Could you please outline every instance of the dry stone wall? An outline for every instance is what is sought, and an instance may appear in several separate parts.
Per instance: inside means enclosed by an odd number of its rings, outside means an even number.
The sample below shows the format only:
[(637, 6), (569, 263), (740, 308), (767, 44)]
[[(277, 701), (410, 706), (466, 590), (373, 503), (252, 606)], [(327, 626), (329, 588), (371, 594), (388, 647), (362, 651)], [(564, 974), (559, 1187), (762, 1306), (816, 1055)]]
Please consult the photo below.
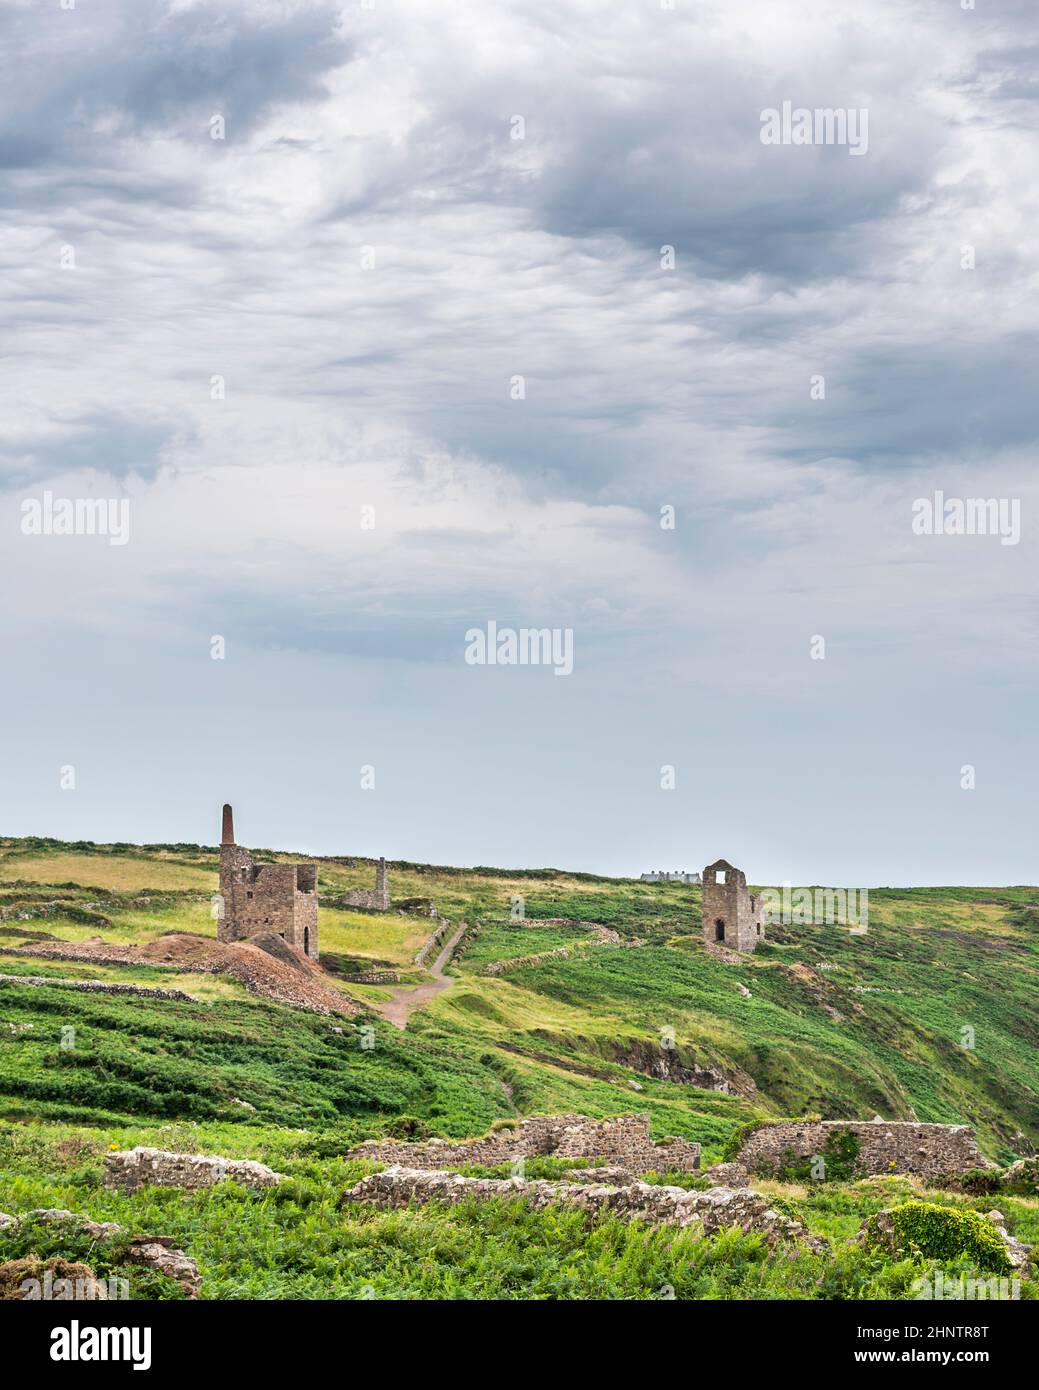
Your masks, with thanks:
[(825, 1154), (828, 1141), (844, 1132), (853, 1133), (860, 1145), (853, 1166), (853, 1176), (894, 1173), (913, 1174), (930, 1178), (995, 1166), (978, 1150), (973, 1129), (969, 1126), (883, 1121), (832, 1121), (762, 1124), (747, 1137), (735, 1161), (749, 1172), (770, 1173), (788, 1165), (790, 1154), (802, 1159)]
[(381, 1207), (403, 1207), (415, 1202), (443, 1202), (454, 1204), (470, 1200), (519, 1199), (537, 1211), (553, 1204), (562, 1204), (586, 1211), (592, 1216), (614, 1214), (658, 1225), (699, 1228), (705, 1236), (734, 1227), (746, 1232), (761, 1232), (770, 1245), (783, 1241), (800, 1242), (821, 1251), (825, 1242), (808, 1234), (803, 1226), (769, 1207), (766, 1199), (748, 1189), (713, 1188), (706, 1192), (634, 1182), (619, 1185), (570, 1184), (545, 1181), (481, 1179), (395, 1166), (363, 1179), (343, 1195), (342, 1203), (369, 1202)]
[(255, 1161), (231, 1159), (215, 1156), (181, 1154), (140, 1146), (132, 1150), (109, 1153), (105, 1157), (104, 1187), (131, 1193), (146, 1185), (194, 1190), (211, 1187), (224, 1180), (231, 1180), (254, 1190), (261, 1190), (284, 1181), (284, 1176)]
[(649, 1116), (644, 1113), (600, 1120), (578, 1114), (524, 1119), (516, 1128), (501, 1128), (480, 1139), (465, 1141), (430, 1140), (421, 1143), (369, 1140), (350, 1152), (349, 1158), (362, 1158), (419, 1169), (440, 1169), (471, 1164), (493, 1166), (523, 1158), (550, 1156), (588, 1160), (600, 1157), (631, 1172), (668, 1171), (695, 1172), (700, 1166), (700, 1144), (673, 1137), (654, 1142), (649, 1135)]
[(125, 994), (169, 1000), (197, 1002), (193, 996), (180, 990), (138, 986), (130, 983), (117, 983), (101, 981), (77, 981), (54, 976), (33, 976), (0, 974), (0, 981), (36, 986), (50, 986), (96, 993)]
[(428, 936), (415, 957), (414, 964), (423, 969), (433, 957), (434, 958), (448, 935), (452, 924), (446, 920), (441, 920), (441, 924)]

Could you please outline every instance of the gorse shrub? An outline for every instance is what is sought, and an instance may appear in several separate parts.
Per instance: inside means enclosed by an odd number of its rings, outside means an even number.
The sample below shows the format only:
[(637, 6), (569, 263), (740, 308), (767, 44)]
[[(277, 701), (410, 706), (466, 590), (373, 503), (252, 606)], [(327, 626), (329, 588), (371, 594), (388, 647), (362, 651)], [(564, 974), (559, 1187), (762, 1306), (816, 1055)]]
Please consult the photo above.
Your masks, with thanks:
[(958, 1209), (915, 1200), (886, 1212), (876, 1213), (868, 1219), (863, 1245), (869, 1250), (881, 1250), (907, 1256), (919, 1256), (949, 1263), (965, 1256), (981, 1269), (998, 1273), (1010, 1273), (1012, 1266), (1005, 1244), (988, 1220), (979, 1213), (969, 1209)]

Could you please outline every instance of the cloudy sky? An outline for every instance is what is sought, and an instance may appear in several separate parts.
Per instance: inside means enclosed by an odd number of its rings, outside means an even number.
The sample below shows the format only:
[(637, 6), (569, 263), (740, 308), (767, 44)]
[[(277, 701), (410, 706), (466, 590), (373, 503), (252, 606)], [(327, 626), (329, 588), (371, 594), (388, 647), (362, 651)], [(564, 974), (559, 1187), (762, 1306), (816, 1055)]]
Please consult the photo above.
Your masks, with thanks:
[[(70, 838), (217, 841), (220, 803), (232, 799), (243, 843), (460, 864), (551, 865), (622, 874), (732, 859), (757, 883), (1033, 883), (1036, 879), (1036, 552), (1039, 26), (1034, 0), (707, 0), (455, 1), (3, 0), (2, 409), (0, 425), (2, 832)], [(574, 670), (466, 664), (466, 631), (487, 625), (573, 630)], [(914, 534), (913, 502), (934, 495), (1019, 500), (1021, 538)], [(784, 106), (868, 112), (868, 146), (762, 143), (762, 112)], [(125, 499), (130, 538), (26, 533), (27, 501)]]

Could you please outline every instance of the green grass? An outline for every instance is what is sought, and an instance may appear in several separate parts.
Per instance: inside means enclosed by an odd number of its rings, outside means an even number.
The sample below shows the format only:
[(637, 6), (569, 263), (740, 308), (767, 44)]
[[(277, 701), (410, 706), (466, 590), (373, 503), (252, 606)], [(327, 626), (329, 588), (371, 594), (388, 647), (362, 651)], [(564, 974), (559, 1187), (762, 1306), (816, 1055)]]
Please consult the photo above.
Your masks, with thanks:
[[(199, 1262), (205, 1299), (830, 1299), (912, 1298), (915, 1280), (930, 1272), (934, 1262), (914, 1257), (895, 1260), (867, 1253), (852, 1239), (862, 1218), (890, 1202), (890, 1190), (858, 1186), (801, 1197), (790, 1191), (781, 1196), (783, 1207), (834, 1242), (824, 1255), (786, 1246), (770, 1251), (760, 1236), (730, 1232), (702, 1241), (694, 1234), (609, 1218), (595, 1221), (561, 1208), (532, 1213), (521, 1201), (496, 1200), (386, 1212), (340, 1201), (343, 1192), (373, 1165), (312, 1155), (313, 1141), (291, 1130), (180, 1125), (89, 1130), (41, 1124), (0, 1127), (0, 1209), (17, 1214), (39, 1207), (62, 1207), (119, 1223), (128, 1233), (155, 1232), (173, 1237)], [(137, 1142), (191, 1151), (223, 1152), (236, 1140), (241, 1153), (269, 1162), (290, 1181), (259, 1196), (229, 1183), (200, 1194), (148, 1187), (132, 1195), (106, 1191), (99, 1183), (104, 1151)], [(1008, 1204), (1008, 1219), (1024, 1233), (1036, 1214), (1022, 1203)], [(0, 1260), (23, 1254), (15, 1239), (0, 1234)], [(947, 1273), (984, 1274), (963, 1259), (942, 1265)], [(152, 1286), (146, 1296), (177, 1296), (175, 1290)], [(969, 1199), (943, 1199), (959, 1210), (972, 1210)], [(135, 1270), (128, 1269), (132, 1296), (138, 1293)]]
[[(216, 888), (217, 850), (202, 846), (133, 847), (0, 839), (0, 973), (134, 982), (195, 993), (193, 1004), (0, 983), (0, 1113), (9, 1123), (0, 1150), (0, 1210), (59, 1205), (179, 1236), (203, 1264), (207, 1297), (640, 1297), (906, 1298), (923, 1264), (867, 1253), (852, 1242), (863, 1218), (882, 1206), (922, 1197), (905, 1179), (803, 1187), (763, 1184), (835, 1247), (825, 1256), (768, 1251), (757, 1238), (728, 1236), (706, 1242), (611, 1221), (589, 1225), (571, 1212), (532, 1213), (509, 1202), (392, 1213), (337, 1208), (340, 1192), (364, 1170), (338, 1157), (355, 1142), (411, 1123), (448, 1138), (483, 1133), (495, 1119), (535, 1113), (648, 1114), (654, 1138), (674, 1134), (703, 1143), (705, 1164), (718, 1160), (741, 1125), (773, 1116), (885, 1117), (974, 1123), (983, 1149), (1004, 1163), (1039, 1140), (1039, 892), (1031, 888), (871, 889), (869, 933), (855, 937), (836, 927), (775, 926), (756, 955), (733, 967), (707, 954), (699, 941), (700, 890), (544, 870), (525, 872), (390, 864), (393, 897), (432, 896), (445, 917), (484, 924), (452, 972), (457, 979), (400, 1033), (377, 1019), (333, 1020), (262, 1001), (220, 976), (17, 957), (10, 948), (34, 936), (133, 944), (173, 930), (216, 935), (208, 895)], [(99, 1156), (106, 1146), (141, 1143), (259, 1158), (292, 1175), (292, 1186), (259, 1198), (228, 1188), (208, 1194), (108, 1194), (99, 1187)], [(342, 959), (391, 965), (417, 981), (411, 960), (433, 925), (424, 919), (321, 908), (321, 946)], [(675, 1060), (753, 1078), (753, 1099), (714, 1093), (646, 1073), (667, 1037)], [(327, 896), (373, 882), (371, 861), (320, 861), (319, 890)], [(998, 1204), (1022, 1239), (1039, 1240), (1038, 1202), (999, 1194)], [(559, 917), (606, 924), (644, 947), (590, 946), (586, 929), (538, 922)], [(487, 964), (577, 944), (574, 954), (486, 977)], [(926, 1193), (926, 1200), (984, 1212), (995, 1199)], [(359, 985), (348, 992), (375, 1008), (388, 991)], [(525, 899), (525, 924), (507, 921), (515, 894)], [(60, 1047), (65, 1027), (74, 1028), (75, 1050)], [(76, 1161), (58, 1146), (71, 1138)]]

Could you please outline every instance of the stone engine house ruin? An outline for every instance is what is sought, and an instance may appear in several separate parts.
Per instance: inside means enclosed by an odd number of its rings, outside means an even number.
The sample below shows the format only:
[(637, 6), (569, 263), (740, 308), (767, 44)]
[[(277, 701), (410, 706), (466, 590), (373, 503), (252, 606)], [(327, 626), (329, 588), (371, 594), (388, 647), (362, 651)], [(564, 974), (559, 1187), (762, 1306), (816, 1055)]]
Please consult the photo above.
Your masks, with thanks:
[(317, 865), (301, 863), (255, 863), (247, 850), (235, 843), (232, 806), (225, 804), (223, 810), (219, 886), (223, 909), (218, 925), (218, 939), (223, 942), (236, 942), (260, 935), (277, 935), (312, 959), (319, 959)]
[(339, 908), (358, 908), (370, 911), (388, 911), (390, 907), (386, 861), (382, 856), (376, 865), (375, 890), (361, 889), (353, 889), (332, 899), (332, 905)]
[(702, 906), (703, 938), (706, 945), (724, 946), (740, 952), (752, 952), (764, 937), (765, 905), (761, 896), (748, 894), (745, 873), (722, 859), (704, 868), (702, 875)]

